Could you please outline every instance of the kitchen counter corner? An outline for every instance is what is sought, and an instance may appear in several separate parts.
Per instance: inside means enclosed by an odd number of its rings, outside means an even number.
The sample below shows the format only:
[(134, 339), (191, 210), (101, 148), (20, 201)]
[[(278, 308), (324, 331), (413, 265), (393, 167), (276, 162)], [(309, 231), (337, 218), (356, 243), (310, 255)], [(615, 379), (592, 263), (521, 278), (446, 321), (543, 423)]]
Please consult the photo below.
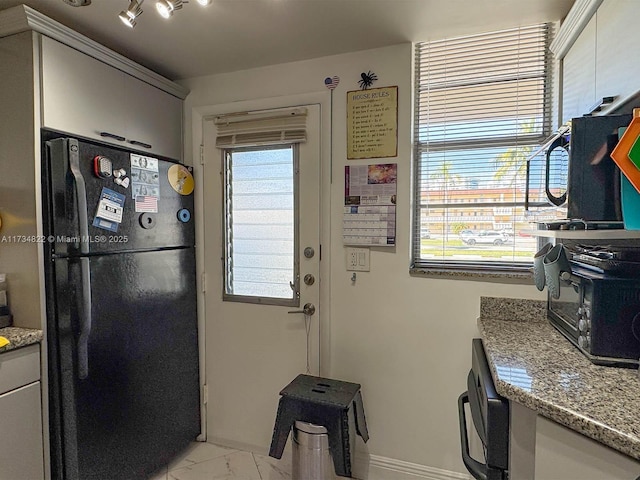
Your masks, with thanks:
[[(482, 308), (478, 325), (496, 389), (499, 394), (567, 427), (634, 458), (640, 460), (640, 418), (637, 414), (640, 410), (640, 381), (637, 370), (633, 369), (598, 366), (591, 363), (571, 344), (546, 321), (540, 321), (538, 305), (530, 321), (514, 318), (509, 309)], [(495, 306), (498, 299), (490, 299), (488, 303)]]
[(0, 349), (0, 353), (2, 353), (33, 344), (41, 342), (43, 338), (43, 334), (42, 330), (36, 329), (17, 327), (6, 327), (4, 328), (0, 328), (0, 336), (5, 337), (10, 343)]

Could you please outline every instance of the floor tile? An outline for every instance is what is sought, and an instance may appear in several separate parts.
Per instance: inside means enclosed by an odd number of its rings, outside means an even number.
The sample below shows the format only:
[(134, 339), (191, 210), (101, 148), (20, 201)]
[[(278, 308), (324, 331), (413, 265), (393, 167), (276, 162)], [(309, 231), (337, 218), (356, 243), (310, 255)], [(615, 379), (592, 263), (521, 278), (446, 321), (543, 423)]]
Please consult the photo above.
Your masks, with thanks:
[(161, 471), (156, 472), (156, 474), (148, 480), (168, 480), (168, 472), (166, 467), (163, 468), (159, 470)]
[(209, 460), (213, 459), (236, 452), (236, 450), (203, 442), (194, 442), (170, 464), (168, 470), (170, 471), (186, 467)]
[(254, 458), (262, 480), (291, 480), (291, 459), (290, 455), (283, 455), (282, 459), (279, 460), (272, 457), (253, 454)]
[(169, 471), (168, 480), (261, 480), (260, 475), (252, 454), (247, 452), (237, 451), (236, 452), (221, 456), (213, 459), (193, 464), (189, 466)]

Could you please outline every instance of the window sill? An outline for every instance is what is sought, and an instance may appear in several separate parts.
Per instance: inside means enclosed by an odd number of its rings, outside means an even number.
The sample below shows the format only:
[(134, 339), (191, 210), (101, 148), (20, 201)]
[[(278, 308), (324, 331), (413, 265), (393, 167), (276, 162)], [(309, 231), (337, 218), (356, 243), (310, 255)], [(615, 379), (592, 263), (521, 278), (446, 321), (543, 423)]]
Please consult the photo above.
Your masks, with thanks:
[(419, 277), (457, 280), (486, 281), (502, 283), (534, 284), (532, 271), (520, 270), (522, 271), (490, 270), (456, 269), (432, 267), (428, 268), (422, 267), (413, 267), (409, 272), (411, 276)]

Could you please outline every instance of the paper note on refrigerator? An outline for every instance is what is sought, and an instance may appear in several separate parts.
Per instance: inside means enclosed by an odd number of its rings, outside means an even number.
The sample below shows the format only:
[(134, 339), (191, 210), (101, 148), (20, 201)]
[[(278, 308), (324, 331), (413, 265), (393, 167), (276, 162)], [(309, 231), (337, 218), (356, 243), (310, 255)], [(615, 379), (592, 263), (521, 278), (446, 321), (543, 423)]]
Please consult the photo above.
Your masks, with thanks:
[(123, 213), (125, 200), (125, 196), (119, 193), (105, 187), (103, 187), (95, 217), (94, 216), (93, 226), (113, 232), (117, 232), (119, 224), (122, 223)]

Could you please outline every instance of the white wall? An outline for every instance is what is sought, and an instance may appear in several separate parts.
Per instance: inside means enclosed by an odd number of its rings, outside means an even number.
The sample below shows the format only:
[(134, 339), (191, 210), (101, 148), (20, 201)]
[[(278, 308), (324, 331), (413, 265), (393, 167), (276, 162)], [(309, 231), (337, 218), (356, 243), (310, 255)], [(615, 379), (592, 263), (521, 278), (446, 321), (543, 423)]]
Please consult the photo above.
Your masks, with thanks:
[[(193, 141), (199, 142), (201, 125), (192, 125), (192, 109), (238, 101), (317, 92), (327, 92), (323, 82), (327, 76), (338, 75), (341, 80), (333, 99), (333, 180), (330, 197), (324, 200), (323, 208), (331, 210), (331, 244), (322, 248), (330, 253), (330, 332), (327, 358), (323, 362), (323, 375), (361, 384), (370, 435), (369, 454), (452, 471), (465, 472), (460, 456), (456, 397), (466, 388), (466, 378), (470, 365), (470, 340), (478, 334), (476, 326), (480, 296), (498, 296), (543, 299), (533, 285), (512, 285), (486, 281), (417, 278), (409, 276), (411, 202), (412, 46), (408, 44), (262, 68), (240, 72), (188, 79), (180, 83), (191, 89), (185, 105), (186, 162), (193, 161)], [(379, 79), (373, 87), (398, 85), (399, 94), (398, 157), (384, 160), (398, 163), (397, 247), (393, 248), (373, 248), (371, 254), (371, 273), (359, 273), (355, 285), (350, 281), (351, 273), (346, 272), (342, 232), (343, 173), (345, 164), (366, 164), (370, 161), (346, 161), (346, 91), (357, 89), (360, 72), (374, 71)]]

